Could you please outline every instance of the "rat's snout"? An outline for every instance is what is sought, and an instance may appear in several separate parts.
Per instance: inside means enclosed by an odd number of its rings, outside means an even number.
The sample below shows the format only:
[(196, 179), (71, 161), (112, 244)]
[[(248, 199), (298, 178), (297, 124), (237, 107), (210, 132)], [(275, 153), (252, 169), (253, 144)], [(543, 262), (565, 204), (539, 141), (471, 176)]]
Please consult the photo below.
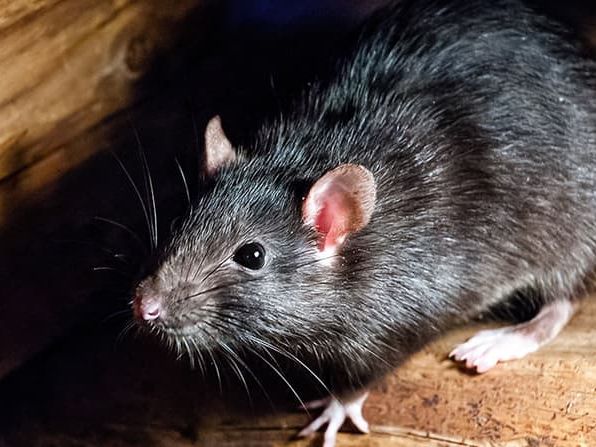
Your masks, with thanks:
[(158, 297), (154, 296), (150, 296), (137, 295), (135, 298), (135, 313), (137, 317), (143, 320), (147, 321), (156, 320), (161, 315), (162, 309), (161, 301)]
[(164, 286), (159, 282), (159, 277), (149, 276), (138, 284), (134, 292), (134, 297), (132, 305), (134, 317), (140, 322), (149, 322), (164, 318), (166, 305), (165, 302), (166, 293), (164, 293)]
[(198, 311), (203, 301), (204, 295), (200, 286), (196, 284), (180, 281), (178, 277), (169, 276), (161, 270), (147, 277), (140, 282), (133, 291), (132, 309), (135, 320), (142, 326), (147, 326), (171, 332), (188, 330), (184, 328), (193, 326), (200, 319)]
[(153, 321), (163, 315), (163, 303), (160, 296), (152, 294), (148, 294), (138, 291), (137, 291), (135, 295), (133, 307), (134, 307), (134, 314), (137, 319), (145, 321)]

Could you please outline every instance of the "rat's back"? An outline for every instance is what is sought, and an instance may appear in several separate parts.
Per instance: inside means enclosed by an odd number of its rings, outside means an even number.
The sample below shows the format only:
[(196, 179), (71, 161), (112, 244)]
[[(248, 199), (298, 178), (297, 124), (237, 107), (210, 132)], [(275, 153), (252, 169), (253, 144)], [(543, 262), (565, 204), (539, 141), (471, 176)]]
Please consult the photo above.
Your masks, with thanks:
[[(456, 296), (469, 298), (471, 288), (483, 307), (522, 287), (538, 287), (550, 300), (583, 286), (583, 278), (594, 264), (596, 188), (596, 65), (577, 36), (523, 2), (512, 0), (405, 0), (385, 10), (366, 27), (352, 56), (339, 66), (334, 78), (309, 90), (283, 125), (266, 127), (265, 136), (275, 135), (274, 160), (312, 179), (342, 163), (360, 163), (372, 171), (379, 187), (374, 219), (362, 233), (354, 237), (354, 245), (365, 244), (368, 251), (379, 245), (378, 261), (394, 266), (394, 278), (413, 278), (408, 291), (425, 276), (411, 265), (433, 265), (427, 285), (439, 281)], [(464, 310), (457, 305), (454, 314), (476, 313), (477, 305)], [(384, 252), (388, 238), (393, 245), (392, 255)]]

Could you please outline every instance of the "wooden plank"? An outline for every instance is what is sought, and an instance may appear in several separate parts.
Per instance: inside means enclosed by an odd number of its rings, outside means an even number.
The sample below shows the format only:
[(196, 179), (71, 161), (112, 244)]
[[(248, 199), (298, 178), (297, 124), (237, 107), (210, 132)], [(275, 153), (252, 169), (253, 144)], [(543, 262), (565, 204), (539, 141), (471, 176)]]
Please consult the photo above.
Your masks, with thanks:
[[(153, 59), (175, 43), (180, 31), (180, 25), (192, 11), (207, 2), (200, 0), (184, 0), (173, 2), (165, 9), (159, 0), (136, 1), (132, 0), (70, 0), (56, 1), (6, 0), (0, 2), (0, 134), (0, 183), (56, 151), (69, 151), (68, 142), (115, 112), (131, 105), (139, 96), (136, 82), (147, 72)], [(36, 177), (34, 182), (36, 189), (51, 185), (65, 172), (71, 169), (98, 149), (102, 144), (92, 144), (82, 153), (62, 153), (53, 169), (39, 170), (26, 174)], [(14, 182), (1, 192), (0, 223), (13, 211), (14, 204), (38, 191), (26, 182), (16, 189)], [(199, 36), (205, 29), (195, 29)]]
[[(469, 327), (456, 331), (441, 339), (413, 357), (401, 368), (389, 377), (381, 387), (371, 394), (364, 413), (371, 423), (371, 436), (344, 435), (339, 438), (338, 447), (355, 445), (386, 446), (402, 445), (481, 446), (527, 446), (568, 447), (596, 445), (596, 326), (596, 300), (590, 299), (561, 336), (543, 349), (525, 359), (501, 364), (484, 375), (472, 375), (464, 372), (445, 357), (453, 346), (471, 336), (478, 328)], [(206, 445), (242, 445), (240, 439), (258, 439), (259, 433), (253, 435), (245, 428), (226, 427), (206, 436)], [(279, 429), (277, 445), (287, 445), (281, 433), (293, 432), (303, 425), (304, 420), (283, 419), (270, 425)], [(308, 441), (291, 444), (298, 446), (309, 445)], [(228, 436), (231, 440), (228, 444), (224, 443)]]

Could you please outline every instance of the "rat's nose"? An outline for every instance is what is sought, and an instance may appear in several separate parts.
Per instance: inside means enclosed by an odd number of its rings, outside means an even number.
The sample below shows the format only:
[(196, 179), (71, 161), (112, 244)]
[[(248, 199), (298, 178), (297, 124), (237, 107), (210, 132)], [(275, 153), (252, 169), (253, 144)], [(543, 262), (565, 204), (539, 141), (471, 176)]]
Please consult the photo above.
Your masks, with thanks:
[(135, 295), (135, 313), (137, 318), (141, 319), (145, 321), (150, 321), (155, 320), (159, 317), (162, 312), (162, 306), (161, 301), (158, 296), (144, 295)]

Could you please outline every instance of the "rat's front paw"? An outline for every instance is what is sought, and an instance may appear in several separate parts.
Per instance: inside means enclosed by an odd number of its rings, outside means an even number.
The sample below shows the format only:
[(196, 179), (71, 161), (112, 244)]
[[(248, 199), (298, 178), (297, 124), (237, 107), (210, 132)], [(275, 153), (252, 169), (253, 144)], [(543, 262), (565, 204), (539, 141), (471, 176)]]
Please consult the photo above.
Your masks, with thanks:
[(309, 424), (309, 425), (299, 432), (298, 436), (303, 437), (308, 436), (312, 434), (325, 424), (328, 424), (325, 431), (323, 447), (334, 447), (335, 445), (337, 434), (346, 419), (351, 420), (358, 430), (364, 433), (368, 433), (369, 427), (367, 422), (362, 415), (362, 408), (364, 402), (368, 396), (369, 392), (364, 392), (356, 395), (349, 399), (345, 399), (341, 402), (337, 399), (332, 397), (312, 402), (306, 404), (306, 409), (312, 409), (325, 407), (323, 413)]

